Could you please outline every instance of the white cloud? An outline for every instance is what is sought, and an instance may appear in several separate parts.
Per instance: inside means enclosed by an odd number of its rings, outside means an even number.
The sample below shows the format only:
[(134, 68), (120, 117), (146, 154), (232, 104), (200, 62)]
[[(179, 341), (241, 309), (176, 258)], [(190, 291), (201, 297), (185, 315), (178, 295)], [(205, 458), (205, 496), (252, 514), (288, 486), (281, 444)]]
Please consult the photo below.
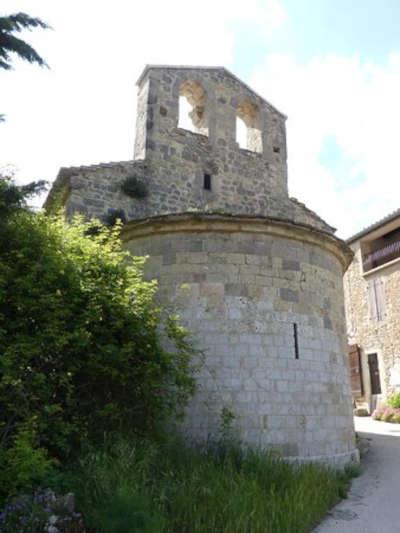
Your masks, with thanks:
[(1, 104), (0, 112), (6, 114), (7, 121), (0, 126), (0, 166), (11, 162), (19, 168), (18, 179), (23, 182), (40, 178), (53, 180), (60, 166), (87, 164), (103, 161), (131, 159), (133, 152), (136, 93), (135, 82), (146, 63), (171, 64), (229, 65), (233, 62), (235, 39), (235, 24), (258, 32), (264, 30), (267, 19), (269, 31), (280, 28), (286, 16), (278, 0), (248, 0), (246, 8), (239, 0), (204, 0), (200, 3), (178, 0), (143, 2), (116, 0), (112, 2), (103, 0), (67, 1), (38, 0), (34, 4), (29, 0), (3, 0), (1, 8), (4, 14), (24, 11), (33, 16), (39, 16), (53, 27), (54, 31), (35, 30), (20, 35), (32, 44), (51, 66), (50, 72), (15, 60), (15, 71), (0, 72)]
[[(238, 0), (205, 0), (201, 3), (178, 0), (145, 2), (79, 0), (59, 1), (2, 0), (3, 13), (22, 11), (41, 17), (54, 27), (54, 31), (36, 31), (24, 35), (53, 67), (48, 71), (16, 61), (14, 72), (0, 72), (0, 111), (7, 114), (7, 122), (0, 125), (0, 164), (13, 163), (19, 167), (19, 180), (26, 181), (37, 178), (54, 179), (59, 167), (131, 158), (133, 151), (136, 92), (135, 81), (146, 63), (232, 65), (239, 38), (251, 32), (264, 42), (290, 27), (290, 21), (280, 0), (247, 0), (246, 4)], [(397, 128), (400, 120), (400, 55), (391, 55), (383, 66), (362, 61), (357, 57), (328, 56), (315, 58), (307, 64), (299, 64), (293, 56), (269, 54), (249, 81), (255, 89), (288, 115), (289, 180), (291, 194), (302, 200), (339, 229), (342, 235), (348, 235), (396, 208), (399, 189), (397, 157)], [(346, 175), (337, 175), (339, 169), (324, 167), (318, 157), (327, 139), (334, 139), (348, 162)]]
[(280, 0), (246, 0), (245, 6), (242, 1), (231, 2), (229, 5), (234, 8), (232, 14), (234, 19), (239, 20), (242, 24), (245, 22), (254, 24), (253, 30), (272, 33), (285, 27), (289, 21), (287, 12)]
[[(251, 32), (266, 41), (289, 27), (290, 21), (280, 0), (247, 0), (246, 4), (238, 0), (205, 0), (201, 3), (178, 0), (148, 2), (91, 0), (50, 1), (2, 0), (3, 13), (22, 11), (41, 17), (54, 27), (54, 31), (40, 31), (23, 34), (53, 67), (48, 71), (16, 61), (14, 72), (0, 72), (1, 112), (7, 115), (7, 122), (0, 125), (0, 164), (13, 163), (19, 167), (20, 182), (41, 178), (54, 179), (59, 167), (131, 158), (133, 151), (136, 92), (135, 81), (146, 63), (233, 65), (238, 36)], [(269, 54), (250, 80), (255, 89), (288, 115), (289, 182), (291, 194), (304, 201), (346, 236), (398, 207), (397, 201), (400, 185), (397, 157), (397, 129), (400, 122), (400, 55), (392, 54), (383, 65), (362, 61), (357, 57), (326, 56), (316, 57), (306, 64), (297, 63), (293, 56)], [(319, 157), (327, 139), (334, 139), (348, 163), (345, 169), (324, 166)]]
[[(329, 222), (338, 227), (340, 236), (348, 236), (399, 207), (398, 201), (400, 190), (400, 166), (398, 161), (400, 112), (399, 98), (400, 90), (400, 54), (391, 54), (383, 66), (363, 61), (358, 56), (346, 57), (331, 55), (315, 58), (305, 65), (298, 64), (291, 56), (277, 54), (267, 57), (264, 65), (255, 72), (252, 81), (254, 87), (288, 115), (289, 186), (291, 194), (304, 201)], [(327, 139), (334, 139), (349, 164), (347, 175), (338, 175), (333, 167), (323, 166), (318, 157)]]

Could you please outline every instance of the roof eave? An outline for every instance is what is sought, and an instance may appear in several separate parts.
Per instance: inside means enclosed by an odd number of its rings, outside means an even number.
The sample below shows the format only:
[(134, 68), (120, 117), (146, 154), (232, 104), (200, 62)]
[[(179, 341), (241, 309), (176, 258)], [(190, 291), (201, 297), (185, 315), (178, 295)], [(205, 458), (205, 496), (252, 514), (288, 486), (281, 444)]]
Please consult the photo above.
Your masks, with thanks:
[(385, 217), (365, 228), (344, 241), (348, 244), (350, 244), (356, 241), (374, 231), (382, 227), (391, 222), (397, 218), (400, 218), (400, 210), (399, 208)]

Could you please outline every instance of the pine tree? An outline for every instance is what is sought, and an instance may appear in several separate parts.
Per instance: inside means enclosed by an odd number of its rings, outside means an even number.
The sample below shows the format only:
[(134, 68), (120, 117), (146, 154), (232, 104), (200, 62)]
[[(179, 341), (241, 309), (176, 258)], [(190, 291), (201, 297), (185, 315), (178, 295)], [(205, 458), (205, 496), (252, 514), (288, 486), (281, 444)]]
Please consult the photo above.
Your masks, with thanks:
[[(47, 24), (40, 19), (31, 17), (24, 13), (18, 13), (4, 17), (0, 17), (0, 67), (9, 71), (12, 67), (10, 54), (15, 53), (22, 59), (32, 63), (37, 63), (39, 66), (48, 67), (48, 66), (41, 56), (31, 46), (21, 39), (14, 36), (13, 33), (26, 29), (30, 30), (37, 27), (45, 29), (51, 28)], [(0, 114), (0, 123), (5, 121), (5, 114)]]
[(17, 54), (20, 58), (29, 62), (38, 64), (39, 66), (46, 67), (48, 66), (41, 56), (27, 43), (21, 39), (17, 38), (13, 33), (26, 29), (30, 30), (39, 27), (47, 30), (49, 26), (39, 18), (34, 18), (24, 13), (18, 13), (3, 17), (0, 17), (0, 68), (7, 70), (12, 69), (10, 54)]

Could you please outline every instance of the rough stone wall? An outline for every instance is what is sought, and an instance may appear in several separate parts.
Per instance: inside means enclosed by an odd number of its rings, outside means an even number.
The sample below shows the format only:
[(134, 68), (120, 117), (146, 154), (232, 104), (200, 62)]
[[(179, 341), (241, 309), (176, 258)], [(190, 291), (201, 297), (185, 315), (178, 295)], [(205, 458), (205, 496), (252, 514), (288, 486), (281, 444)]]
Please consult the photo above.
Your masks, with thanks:
[[(270, 199), (269, 207), (263, 212), (251, 212), (251, 203), (235, 206), (231, 204), (215, 207), (208, 200), (210, 194), (216, 195), (203, 189), (202, 181), (203, 177), (202, 173), (192, 176), (193, 186), (189, 183), (186, 188), (190, 193), (190, 200), (185, 205), (181, 204), (181, 191), (185, 191), (185, 180), (183, 172), (180, 180), (175, 176), (164, 172), (162, 167), (156, 162), (146, 161), (132, 161), (68, 168), (61, 170), (46, 203), (46, 207), (50, 210), (58, 206), (58, 196), (66, 198), (63, 203), (68, 214), (81, 213), (90, 218), (103, 219), (111, 210), (122, 209), (127, 221), (146, 218), (151, 216), (172, 214), (185, 212), (190, 213), (216, 213), (236, 215), (241, 211), (250, 216), (261, 216), (284, 221), (289, 221), (333, 234), (333, 229), (303, 204), (292, 198)], [(126, 177), (136, 175), (147, 184), (149, 193), (147, 197), (142, 199), (131, 198), (121, 191), (121, 186)], [(176, 159), (175, 163), (185, 169), (185, 163)], [(155, 186), (155, 175), (160, 179)], [(263, 195), (260, 195), (260, 203), (264, 202)], [(253, 203), (257, 201), (254, 197)]]
[[(360, 240), (350, 245), (355, 254), (353, 260), (344, 277), (344, 288), (347, 328), (349, 344), (358, 344), (361, 349), (362, 372), (364, 389), (364, 399), (371, 408), (371, 392), (370, 377), (368, 365), (368, 353), (377, 353), (378, 357), (382, 391), (379, 401), (384, 402), (388, 396), (395, 391), (390, 382), (391, 372), (394, 367), (400, 368), (400, 333), (399, 310), (400, 286), (400, 260), (387, 266), (382, 266), (364, 275), (363, 272)], [(383, 320), (378, 321), (371, 318), (368, 290), (368, 283), (377, 278), (383, 279), (385, 302), (385, 312)]]
[[(146, 145), (146, 158), (161, 162), (165, 170), (175, 175), (179, 170), (175, 163), (176, 158), (183, 159), (186, 168), (181, 169), (183, 180), (187, 183), (188, 169), (195, 173), (209, 172), (213, 174), (215, 185), (215, 193), (207, 200), (223, 207), (228, 206), (235, 209), (240, 205), (242, 209), (250, 202), (247, 213), (260, 214), (267, 205), (260, 201), (260, 197), (287, 197), (287, 173), (286, 158), (285, 117), (245, 85), (223, 69), (157, 68), (149, 68), (144, 74), (139, 82), (139, 116), (143, 116), (140, 108), (141, 104), (148, 110), (146, 128), (139, 128), (147, 137), (140, 143)], [(180, 86), (191, 79), (203, 87), (207, 96), (206, 104), (209, 136), (200, 135), (178, 127)], [(241, 104), (251, 102), (256, 106), (260, 119), (262, 142), (262, 153), (239, 148), (236, 138), (236, 117)], [(147, 94), (147, 101), (140, 96), (143, 91)]]
[[(112, 209), (123, 209), (127, 220), (131, 220), (166, 214), (188, 212), (206, 212), (269, 217), (308, 225), (332, 233), (333, 229), (302, 204), (288, 197), (285, 128), (285, 117), (224, 69), (152, 68), (146, 70), (139, 83), (138, 108), (136, 130), (135, 161), (62, 169), (50, 196), (49, 205), (56, 191), (63, 188), (68, 189), (67, 211), (84, 213), (90, 217), (102, 218)], [(178, 127), (180, 87), (188, 80), (193, 80), (204, 88), (207, 96), (208, 136), (192, 132)], [(236, 116), (248, 108), (256, 109), (261, 130), (262, 153), (240, 148), (236, 140)], [(128, 197), (121, 192), (121, 183), (128, 175), (134, 175), (146, 184), (149, 196), (140, 200)], [(203, 187), (204, 173), (212, 176), (211, 192)]]
[[(199, 390), (188, 409), (184, 428), (191, 439), (204, 440), (218, 429), (220, 411), (225, 406), (237, 416), (237, 428), (243, 441), (251, 445), (276, 448), (285, 456), (308, 460), (315, 459), (341, 465), (356, 457), (346, 353), (343, 341), (345, 334), (342, 285), (342, 266), (338, 259), (318, 246), (266, 233), (237, 231), (239, 226), (232, 222), (230, 226), (216, 223), (215, 230), (156, 234), (140, 237), (129, 234), (125, 236), (127, 248), (135, 255), (149, 255), (146, 269), (147, 277), (159, 279), (159, 296), (163, 303), (179, 310), (182, 318), (189, 328), (195, 332), (200, 347), (205, 350), (205, 363), (198, 376)], [(293, 323), (298, 327), (299, 359), (295, 358)]]

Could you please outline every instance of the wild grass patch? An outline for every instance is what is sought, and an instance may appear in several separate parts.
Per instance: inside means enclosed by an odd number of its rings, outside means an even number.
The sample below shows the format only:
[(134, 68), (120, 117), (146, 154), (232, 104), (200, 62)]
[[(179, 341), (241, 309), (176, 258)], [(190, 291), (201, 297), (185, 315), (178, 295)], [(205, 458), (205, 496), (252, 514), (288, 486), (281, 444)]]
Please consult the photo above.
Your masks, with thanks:
[(76, 493), (79, 507), (91, 531), (112, 533), (135, 532), (196, 532), (253, 533), (308, 532), (337, 500), (345, 496), (349, 485), (349, 474), (338, 472), (316, 465), (299, 465), (289, 464), (265, 452), (243, 451), (236, 447), (208, 446), (201, 450), (188, 448), (176, 441), (165, 442), (157, 444), (125, 438), (109, 439), (100, 447), (88, 449), (75, 467), (63, 481)]

